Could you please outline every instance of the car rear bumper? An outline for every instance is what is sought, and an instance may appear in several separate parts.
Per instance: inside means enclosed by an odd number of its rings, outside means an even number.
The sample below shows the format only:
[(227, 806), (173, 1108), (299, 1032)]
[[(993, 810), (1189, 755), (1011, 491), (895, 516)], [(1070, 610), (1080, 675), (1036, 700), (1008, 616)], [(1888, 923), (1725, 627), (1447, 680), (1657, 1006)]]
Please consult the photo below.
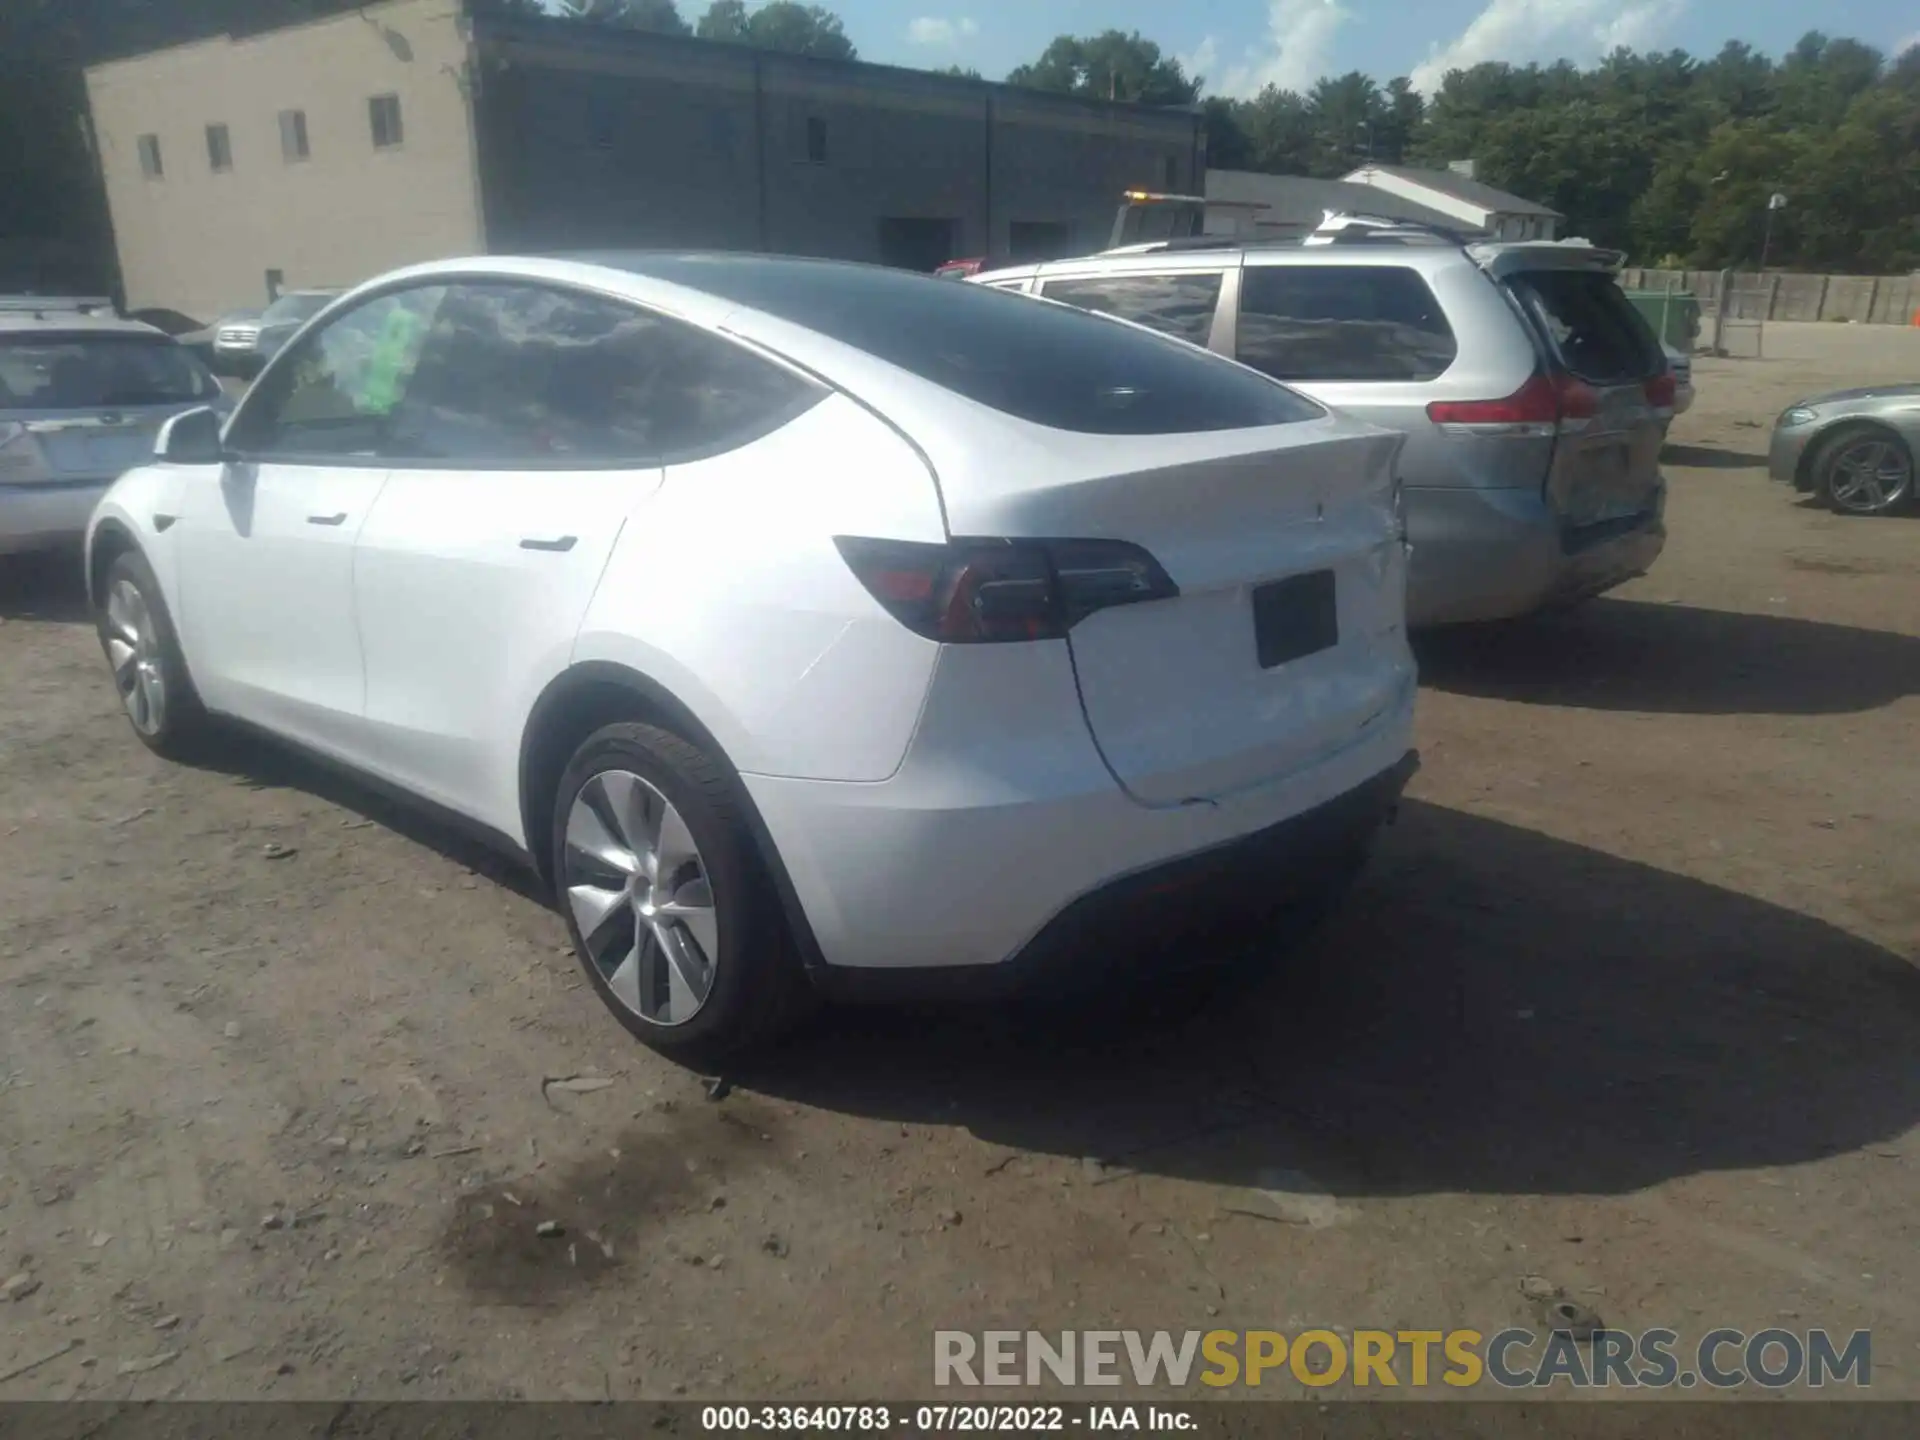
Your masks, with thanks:
[(1769, 444), (1768, 471), (1772, 480), (1793, 485), (1802, 491), (1811, 487), (1803, 471), (1803, 461), (1813, 435), (1811, 429), (1778, 427), (1773, 430)]
[(1406, 493), (1409, 537), (1412, 547), (1408, 587), (1408, 621), (1412, 628), (1511, 618), (1596, 595), (1648, 571), (1664, 547), (1664, 484), (1651, 511), (1580, 531), (1567, 531), (1538, 491), (1517, 488), (1409, 487)]
[(1313, 915), (1321, 901), (1334, 897), (1378, 830), (1391, 819), (1409, 779), (1418, 768), (1418, 753), (1409, 749), (1393, 764), (1312, 809), (1195, 854), (1184, 855), (1107, 883), (1066, 905), (1008, 960), (998, 964), (912, 968), (827, 966), (814, 977), (825, 994), (841, 999), (993, 998), (1012, 994), (1095, 994), (1117, 979), (1150, 975), (1158, 983), (1218, 966), (1240, 951), (1240, 941), (1263, 922), (1282, 921), (1291, 914)]
[[(1264, 785), (1215, 800), (1149, 808), (1130, 798), (1115, 784), (1074, 711), (1067, 708), (1043, 752), (988, 735), (984, 744), (924, 743), (927, 723), (893, 778), (875, 785), (743, 775), (811, 939), (810, 953), (819, 971), (1000, 967), (1028, 950), (1046, 930), (1070, 931), (1069, 912), (1114, 885), (1245, 841), (1310, 814), (1396, 769), (1411, 750), (1415, 686), (1409, 681), (1395, 703), (1341, 748)], [(1302, 826), (1309, 850), (1322, 836), (1314, 826)], [(1286, 876), (1267, 874), (1269, 888)]]
[(36, 485), (0, 485), (0, 554), (22, 553), (76, 543), (82, 539), (95, 506), (112, 484), (111, 479), (88, 479), (83, 481)]

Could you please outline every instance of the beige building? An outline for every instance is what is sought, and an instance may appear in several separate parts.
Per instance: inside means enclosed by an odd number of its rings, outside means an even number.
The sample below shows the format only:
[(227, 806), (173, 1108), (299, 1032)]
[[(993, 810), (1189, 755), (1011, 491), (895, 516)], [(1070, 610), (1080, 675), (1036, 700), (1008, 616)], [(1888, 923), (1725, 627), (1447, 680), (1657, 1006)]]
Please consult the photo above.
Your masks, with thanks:
[(111, 212), (128, 306), (165, 306), (208, 321), (230, 307), (264, 302), (270, 273), (289, 286), (346, 286), (403, 263), (479, 251), (547, 251), (621, 247), (742, 248), (868, 260), (927, 269), (954, 257), (1043, 258), (1103, 244), (1125, 189), (1193, 191), (1206, 173), (1200, 114), (1097, 102), (893, 67), (819, 60), (555, 19), (464, 15), (462, 0), (395, 0), (328, 19), (241, 37), (225, 36), (97, 66), (87, 73), (94, 139)]
[(463, 92), (468, 54), (456, 0), (397, 0), (328, 19), (239, 39), (222, 36), (92, 68), (86, 75), (96, 149), (111, 213), (127, 306), (166, 306), (209, 321), (225, 308), (264, 301), (267, 270), (279, 270), (288, 286), (346, 285), (398, 264), (484, 249), (472, 126)]

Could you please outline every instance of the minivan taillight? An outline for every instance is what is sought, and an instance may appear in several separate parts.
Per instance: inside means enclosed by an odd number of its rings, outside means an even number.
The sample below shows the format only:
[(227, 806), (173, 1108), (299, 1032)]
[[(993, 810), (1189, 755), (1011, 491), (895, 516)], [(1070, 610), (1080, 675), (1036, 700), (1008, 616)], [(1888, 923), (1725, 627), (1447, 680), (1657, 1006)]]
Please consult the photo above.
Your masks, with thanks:
[(1552, 376), (1536, 371), (1518, 391), (1501, 399), (1469, 401), (1434, 401), (1427, 406), (1427, 415), (1434, 424), (1446, 426), (1468, 426), (1528, 435), (1551, 434), (1563, 420), (1584, 420), (1597, 414), (1598, 394), (1585, 383), (1571, 376)]
[(834, 544), (862, 584), (887, 611), (913, 632), (943, 643), (989, 643), (1063, 638), (1072, 625), (1103, 608), (1177, 596), (1178, 588), (1154, 558), (1136, 544), (1104, 540), (1018, 540), (962, 538), (943, 545), (842, 536)]
[(1656, 408), (1671, 408), (1675, 405), (1677, 385), (1675, 375), (1670, 370), (1648, 380), (1645, 384), (1644, 390), (1648, 404)]

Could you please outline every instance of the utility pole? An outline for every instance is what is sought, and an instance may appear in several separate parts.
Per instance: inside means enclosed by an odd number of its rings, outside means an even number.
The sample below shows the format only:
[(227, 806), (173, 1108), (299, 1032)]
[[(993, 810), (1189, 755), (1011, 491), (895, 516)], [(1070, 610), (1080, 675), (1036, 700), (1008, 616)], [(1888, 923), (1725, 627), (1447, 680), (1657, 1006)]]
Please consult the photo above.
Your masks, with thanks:
[(1786, 194), (1775, 192), (1768, 197), (1765, 226), (1763, 234), (1763, 245), (1760, 258), (1759, 268), (1763, 275), (1767, 267), (1775, 212), (1785, 208), (1787, 201)]

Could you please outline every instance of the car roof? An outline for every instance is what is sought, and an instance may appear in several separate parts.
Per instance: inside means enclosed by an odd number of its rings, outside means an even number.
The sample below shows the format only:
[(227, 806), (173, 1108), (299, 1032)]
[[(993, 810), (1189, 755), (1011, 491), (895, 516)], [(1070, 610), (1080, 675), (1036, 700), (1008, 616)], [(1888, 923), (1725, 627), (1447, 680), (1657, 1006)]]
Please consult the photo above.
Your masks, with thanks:
[(1127, 247), (1075, 257), (995, 268), (969, 278), (988, 285), (1063, 274), (1152, 272), (1216, 269), (1233, 265), (1276, 266), (1392, 266), (1416, 269), (1428, 274), (1465, 265), (1497, 270), (1502, 257), (1543, 260), (1551, 263), (1612, 254), (1580, 238), (1555, 241), (1474, 241), (1463, 244), (1444, 237), (1407, 234), (1330, 243), (1303, 244), (1301, 238), (1240, 240), (1228, 237)]
[(43, 334), (59, 334), (64, 336), (103, 335), (131, 335), (149, 338), (170, 339), (164, 332), (153, 326), (121, 316), (63, 309), (54, 303), (44, 310), (0, 310), (0, 335)]

